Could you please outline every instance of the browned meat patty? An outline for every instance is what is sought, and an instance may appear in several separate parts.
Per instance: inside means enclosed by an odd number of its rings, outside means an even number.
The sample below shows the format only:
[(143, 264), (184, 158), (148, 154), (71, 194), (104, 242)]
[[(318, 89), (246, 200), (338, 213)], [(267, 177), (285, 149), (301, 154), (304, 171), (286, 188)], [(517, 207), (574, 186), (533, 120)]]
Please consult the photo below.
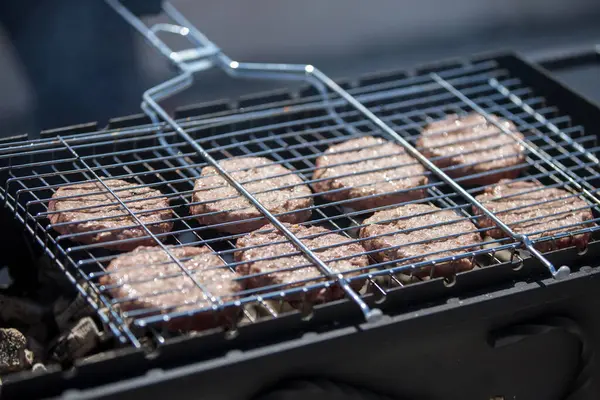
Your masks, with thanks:
[[(108, 273), (100, 278), (100, 285), (113, 286), (107, 290), (114, 299), (129, 300), (119, 303), (122, 311), (162, 308), (160, 311), (154, 310), (145, 315), (140, 315), (139, 318), (151, 315), (190, 311), (211, 306), (211, 302), (205, 297), (203, 292), (194, 282), (169, 256), (163, 249), (142, 246), (129, 253), (123, 254), (112, 260), (107, 269)], [(231, 301), (241, 289), (239, 285), (234, 279), (238, 276), (225, 266), (222, 260), (206, 247), (168, 247), (170, 251), (209, 293), (225, 302)], [(165, 325), (169, 330), (200, 330), (218, 326), (226, 322), (226, 318), (233, 318), (234, 309), (229, 308), (219, 314), (212, 311), (201, 312), (191, 316), (170, 319)]]
[[(448, 115), (445, 119), (428, 124), (417, 141), (417, 147), (427, 158), (439, 158), (431, 161), (440, 168), (457, 167), (445, 171), (450, 177), (457, 178), (485, 172), (489, 174), (464, 180), (460, 183), (472, 185), (483, 185), (492, 184), (504, 178), (515, 178), (519, 175), (521, 168), (505, 171), (493, 172), (499, 169), (515, 166), (523, 162), (525, 158), (524, 148), (510, 136), (499, 129), (477, 113), (471, 113), (465, 116)], [(524, 138), (511, 121), (505, 120), (492, 115), (493, 119), (522, 139)]]
[[(235, 245), (239, 249), (235, 254), (236, 261), (245, 262), (237, 267), (237, 272), (243, 275), (263, 274), (243, 280), (248, 288), (258, 288), (266, 286), (281, 284), (287, 284), (286, 288), (297, 287), (304, 284), (296, 282), (310, 279), (314, 280), (305, 284), (313, 284), (324, 279), (314, 279), (323, 276), (319, 269), (313, 265), (291, 270), (279, 271), (280, 270), (312, 263), (302, 255), (286, 255), (299, 251), (280, 232), (272, 228), (253, 232), (239, 239)], [(287, 224), (285, 225), (325, 262), (331, 270), (340, 273), (365, 267), (369, 264), (367, 256), (361, 255), (364, 251), (363, 247), (346, 237), (323, 228), (315, 226), (307, 227)], [(337, 284), (328, 289), (323, 288), (308, 294), (307, 299), (312, 302), (323, 302), (341, 298), (344, 294), (343, 290)], [(364, 280), (356, 280), (351, 282), (351, 286), (357, 291), (364, 285)], [(346, 276), (358, 275), (367, 271), (360, 271)], [(320, 251), (318, 247), (335, 246)], [(302, 298), (298, 294), (298, 298), (289, 298), (290, 302)], [(319, 234), (319, 237), (309, 238), (304, 237)], [(282, 256), (283, 257), (259, 260), (263, 258)], [(334, 259), (353, 256), (342, 260)], [(285, 241), (284, 243), (272, 244), (279, 241)], [(268, 245), (260, 247), (252, 246)]]
[[(578, 197), (573, 197), (570, 192), (556, 188), (546, 188), (542, 185), (531, 181), (519, 181), (515, 182), (504, 180), (492, 187), (486, 188), (485, 192), (475, 197), (485, 207), (493, 213), (516, 233), (529, 235), (535, 232), (546, 231), (546, 232), (530, 235), (530, 239), (538, 239), (547, 238), (560, 233), (576, 231), (593, 224), (585, 222), (593, 219), (593, 214), (587, 203)], [(552, 250), (554, 241), (557, 249), (573, 246), (584, 249), (590, 238), (590, 233), (583, 233), (572, 236), (566, 236), (559, 239), (537, 243), (535, 247), (542, 252)], [(503, 230), (496, 228), (486, 232), (490, 236), (497, 239), (507, 237)], [(479, 223), (482, 227), (495, 227), (494, 221), (484, 216)], [(476, 214), (482, 214), (482, 212), (474, 206), (472, 211)], [(573, 224), (580, 224), (572, 227), (562, 228)], [(540, 218), (532, 221), (525, 221), (533, 218)], [(531, 192), (537, 189), (543, 189)]]
[[(299, 176), (282, 166), (265, 157), (247, 157), (224, 160), (218, 163), (226, 170), (264, 205), (271, 213), (278, 214), (299, 210), (295, 212), (279, 216), (278, 219), (283, 222), (298, 223), (308, 220), (313, 212), (309, 209), (313, 204), (312, 192)], [(210, 225), (228, 222), (239, 221), (239, 223), (215, 227), (215, 229), (233, 234), (252, 231), (261, 227), (268, 222), (264, 217), (259, 220), (244, 222), (244, 220), (263, 216), (257, 209), (233, 187), (226, 182), (213, 167), (204, 167), (202, 171), (202, 177), (197, 180), (195, 184), (193, 199), (194, 204), (190, 208), (191, 214), (195, 215), (199, 222), (204, 225)], [(208, 215), (202, 215), (208, 213), (216, 213)]]
[[(157, 244), (124, 208), (119, 204), (111, 204), (118, 201), (110, 194), (100, 182), (91, 182), (60, 187), (53, 195), (48, 205), (49, 217), (51, 224), (67, 223), (66, 225), (52, 226), (55, 230), (64, 235), (80, 233), (89, 233), (71, 239), (85, 244), (106, 243), (103, 247), (115, 250), (128, 251), (142, 245), (152, 246)], [(140, 187), (136, 184), (114, 179), (103, 181), (150, 230), (155, 235), (171, 231), (174, 222), (166, 220), (172, 219), (172, 213), (167, 199), (160, 191), (150, 188)], [(133, 238), (141, 239), (124, 242), (120, 241)], [(97, 232), (106, 229), (111, 231)], [(106, 242), (119, 241), (112, 243)]]
[[(372, 255), (380, 262), (386, 262), (404, 259), (410, 257), (416, 257), (398, 265), (410, 264), (458, 255), (481, 248), (481, 239), (476, 227), (468, 220), (459, 221), (462, 217), (450, 210), (443, 210), (436, 207), (424, 204), (410, 204), (396, 208), (380, 211), (363, 222), (368, 225), (360, 229), (360, 237), (365, 238), (364, 247), (369, 250), (382, 250)], [(470, 258), (463, 258), (455, 261), (436, 265), (434, 270), (433, 277), (450, 276), (455, 273), (472, 269), (473, 264)], [(413, 272), (413, 275), (423, 277), (431, 275), (431, 267), (427, 266)], [(453, 221), (457, 222), (430, 227), (430, 225)], [(444, 237), (452, 234), (461, 234), (460, 236)], [(467, 248), (454, 250), (464, 246), (471, 246)], [(424, 244), (414, 242), (426, 241)], [(440, 252), (436, 254), (428, 255), (433, 252)], [(395, 246), (403, 246), (396, 248), (389, 249)]]
[[(372, 208), (404, 202), (425, 197), (425, 189), (419, 189), (398, 193), (391, 193), (413, 188), (427, 184), (428, 180), (425, 174), (425, 168), (417, 161), (405, 152), (402, 146), (382, 139), (368, 136), (350, 140), (330, 147), (323, 155), (317, 158), (313, 179), (320, 180), (312, 184), (315, 191), (323, 193), (323, 197), (329, 201), (339, 201), (349, 199), (357, 199), (344, 205), (360, 210), (366, 210)], [(378, 196), (370, 198), (363, 198), (372, 195)], [(334, 190), (338, 191), (326, 193)]]

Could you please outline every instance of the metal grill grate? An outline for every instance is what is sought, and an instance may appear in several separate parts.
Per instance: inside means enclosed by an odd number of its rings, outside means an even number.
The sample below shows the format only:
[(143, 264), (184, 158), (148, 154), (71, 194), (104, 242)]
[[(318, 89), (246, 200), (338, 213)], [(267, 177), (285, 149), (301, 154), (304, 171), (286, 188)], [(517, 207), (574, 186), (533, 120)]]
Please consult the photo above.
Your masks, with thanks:
[[(207, 246), (226, 263), (225, 267), (234, 272), (241, 263), (234, 260), (235, 242), (245, 234), (225, 234), (218, 229), (241, 221), (200, 225), (189, 211), (196, 179), (207, 179), (199, 173), (207, 164), (198, 152), (176, 132), (147, 127), (79, 134), (8, 145), (0, 149), (0, 158), (3, 186), (0, 192), (5, 203), (49, 256), (63, 268), (80, 292), (90, 299), (102, 319), (121, 340), (140, 346), (140, 338), (150, 330), (161, 343), (166, 334), (166, 321), (192, 321), (191, 315), (220, 315), (220, 309), (244, 309), (246, 322), (258, 319), (249, 306), (256, 305), (271, 318), (278, 315), (284, 302), (305, 299), (310, 291), (341, 285), (348, 297), (360, 304), (361, 294), (370, 293), (383, 298), (389, 291), (410, 283), (410, 273), (428, 266), (434, 275), (436, 266), (463, 258), (472, 259), (477, 268), (493, 268), (500, 265), (520, 262), (525, 247), (553, 270), (553, 265), (520, 235), (488, 241), (485, 248), (473, 250), (467, 246), (455, 248), (461, 254), (444, 257), (431, 252), (425, 260), (412, 258), (381, 262), (373, 258), (374, 250), (323, 260), (318, 259), (321, 251), (340, 245), (306, 245), (308, 238), (298, 237), (306, 248), (285, 255), (305, 255), (305, 264), (282, 267), (280, 271), (311, 267), (315, 262), (307, 257), (312, 254), (322, 265), (315, 270), (314, 278), (288, 284), (274, 284), (266, 288), (250, 288), (244, 284), (264, 272), (235, 278), (242, 285), (238, 292), (222, 297), (215, 296), (195, 279), (201, 274), (185, 266), (188, 257), (174, 257), (174, 248), (186, 246)], [(395, 138), (334, 93), (330, 93), (326, 102), (309, 89), (294, 99), (265, 104), (243, 112), (181, 122), (182, 126), (210, 156), (218, 160), (244, 156), (263, 156), (289, 169), (307, 184), (314, 184), (315, 160), (329, 147), (353, 138), (371, 135), (394, 141), (401, 139), (413, 146), (425, 125), (453, 113), (462, 115), (474, 111), (488, 118), (492, 114), (512, 121), (525, 136), (526, 158), (522, 165), (507, 168), (526, 168), (516, 180), (529, 180), (568, 190), (571, 197), (583, 199), (594, 214), (594, 219), (553, 232), (541, 231), (529, 236), (537, 243), (596, 231), (599, 212), (596, 186), (599, 173), (596, 136), (571, 123), (569, 118), (491, 59), (429, 73), (364, 82), (348, 91), (394, 131)], [(150, 307), (124, 311), (123, 306), (131, 298), (116, 298), (109, 295), (110, 285), (100, 283), (101, 278), (113, 274), (106, 266), (121, 253), (104, 249), (107, 243), (85, 244), (77, 243), (78, 233), (57, 234), (49, 220), (49, 201), (58, 188), (81, 182), (98, 182), (98, 193), (108, 194), (106, 206), (120, 207), (121, 215), (131, 217), (131, 228), (140, 226), (168, 257), (160, 263), (172, 262), (178, 272), (155, 279), (168, 279), (180, 274), (207, 297), (194, 304), (180, 304), (162, 309)], [(472, 221), (482, 236), (491, 229), (480, 226), (481, 216), (474, 215), (472, 198), (487, 186), (460, 186), (464, 178), (445, 180), (438, 169), (427, 167), (426, 198), (411, 202), (429, 204), (455, 212), (458, 220)], [(155, 188), (168, 198), (174, 228), (168, 233), (153, 233), (130, 208), (131, 200), (125, 200), (106, 185), (107, 178), (127, 180), (135, 188)], [(346, 237), (349, 243), (363, 244), (357, 233), (372, 212), (398, 206), (384, 206), (366, 210), (354, 210), (347, 207), (350, 200), (325, 201), (321, 194), (313, 192), (312, 219), (300, 225), (322, 227)], [(370, 266), (338, 273), (329, 268), (333, 262), (362, 255), (369, 256)], [(305, 300), (299, 309), (309, 313), (312, 304)], [(512, 135), (511, 131), (498, 127), (497, 135)], [(152, 265), (139, 265), (131, 268), (148, 268)], [(426, 245), (416, 236), (415, 244)], [(158, 291), (149, 297), (166, 294)]]

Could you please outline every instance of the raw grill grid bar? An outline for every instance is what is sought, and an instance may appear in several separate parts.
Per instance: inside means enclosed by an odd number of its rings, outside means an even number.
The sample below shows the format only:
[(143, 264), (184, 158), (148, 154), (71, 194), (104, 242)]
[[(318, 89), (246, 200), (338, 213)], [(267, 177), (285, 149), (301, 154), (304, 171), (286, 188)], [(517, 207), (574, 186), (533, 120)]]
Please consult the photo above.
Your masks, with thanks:
[[(64, 137), (59, 140), (45, 140), (34, 144), (26, 151), (0, 149), (4, 160), (12, 160), (12, 166), (2, 169), (10, 175), (3, 193), (6, 202), (56, 261), (71, 271), (75, 268), (74, 283), (82, 278), (90, 284), (87, 289), (79, 286), (84, 293), (95, 292), (101, 304), (94, 303), (103, 319), (118, 336), (127, 338), (137, 345), (138, 338), (115, 307), (122, 299), (111, 300), (96, 281), (114, 254), (96, 254), (100, 246), (75, 244), (67, 240), (69, 234), (58, 237), (47, 228), (47, 201), (55, 189), (68, 183), (94, 180), (93, 173), (110, 178), (125, 178), (140, 185), (158, 187), (174, 204), (174, 221), (181, 225), (165, 236), (169, 245), (209, 245), (233, 267), (239, 264), (230, 261), (233, 250), (233, 241), (243, 235), (214, 235), (198, 225), (190, 216), (183, 213), (190, 203), (194, 180), (189, 172), (207, 165), (196, 161), (191, 167), (183, 168), (177, 163), (179, 158), (166, 154), (149, 132), (129, 130), (115, 136), (110, 151), (102, 152), (107, 144), (100, 133), (96, 144), (92, 135), (83, 142), (80, 136)], [(344, 132), (345, 126), (309, 115), (302, 117), (289, 115), (289, 123), (259, 121), (254, 128), (236, 130), (237, 121), (228, 126), (223, 118), (220, 125), (195, 129), (203, 146), (217, 158), (258, 154), (270, 151), (273, 161), (299, 172), (309, 184), (315, 156), (331, 145), (368, 131)], [(474, 83), (481, 88), (479, 93), (472, 93), (474, 100), (486, 110), (512, 120), (527, 137), (538, 142), (538, 138), (527, 131), (533, 129), (546, 134), (553, 142), (538, 145), (543, 151), (559, 154), (552, 159), (574, 164), (574, 171), (580, 173), (577, 182), (583, 186), (593, 188), (589, 181), (597, 179), (597, 166), (590, 151), (597, 151), (595, 137), (585, 135), (582, 128), (569, 126), (569, 119), (559, 115), (538, 97), (527, 97), (523, 102), (543, 117), (542, 121), (532, 121), (524, 107), (507, 100), (504, 94), (497, 95), (480, 83), (461, 79), (463, 85)], [(436, 107), (427, 106), (431, 97), (436, 95), (420, 97), (421, 109), (415, 108), (409, 113), (396, 110), (386, 102), (386, 114), (380, 117), (410, 142), (414, 142), (416, 135), (411, 133), (428, 121), (438, 119), (451, 112), (467, 113), (468, 105), (461, 102), (449, 102)], [(354, 234), (365, 212), (342, 210), (332, 202), (313, 206), (313, 223), (326, 224), (355, 241)], [(470, 215), (470, 205), (463, 202), (457, 193), (449, 192), (446, 184), (434, 180), (427, 185), (429, 200), (446, 209), (453, 209), (474, 222), (480, 217)], [(412, 265), (396, 266), (392, 262), (372, 264), (369, 268), (387, 268), (380, 271), (361, 271), (361, 276), (352, 276), (348, 280), (372, 278), (371, 286), (385, 295), (387, 289), (376, 277), (408, 270)], [(252, 303), (260, 299), (278, 299), (282, 290), (287, 297), (294, 292), (301, 292), (302, 288), (288, 289), (274, 286), (268, 294), (252, 289), (241, 292), (242, 298), (224, 304), (229, 305)], [(566, 183), (530, 156), (526, 161), (532, 168), (519, 179), (550, 179), (557, 188)], [(490, 68), (490, 75), (500, 83), (511, 87), (510, 93), (518, 92), (525, 96), (532, 93), (515, 79), (504, 75), (495, 68)], [(503, 249), (514, 251), (518, 243), (500, 239), (495, 241), (499, 246), (495, 251), (485, 249), (464, 253), (463, 258), (495, 253)], [(139, 312), (126, 315), (143, 324), (158, 323), (164, 316), (145, 316)], [(184, 142), (176, 141), (169, 144), (182, 151), (181, 157), (197, 158)], [(370, 127), (363, 119), (347, 123), (356, 129)], [(594, 231), (597, 227), (581, 227), (564, 235), (574, 235), (586, 231)], [(347, 120), (357, 116), (354, 112), (337, 113)], [(178, 140), (172, 132), (162, 132), (163, 138)], [(282, 114), (278, 108), (271, 113), (274, 121)], [(321, 287), (327, 283), (306, 282), (312, 287)], [(192, 236), (187, 242), (179, 239), (184, 233)], [(431, 261), (414, 263), (414, 267), (429, 265)], [(35, 162), (35, 157), (46, 157), (46, 163)], [(467, 189), (470, 194), (480, 192), (480, 187)], [(80, 159), (88, 163), (88, 168), (81, 168)], [(225, 133), (214, 132), (224, 127), (230, 129)], [(500, 264), (500, 260), (492, 258), (491, 264)], [(319, 127), (311, 128), (316, 118)], [(221, 141), (229, 141), (232, 145), (223, 145)], [(211, 131), (216, 133), (206, 136), (202, 134)], [(128, 150), (117, 150), (120, 145)], [(479, 228), (480, 233), (490, 228)], [(205, 307), (195, 312), (207, 311)], [(69, 149), (76, 151), (76, 158)], [(558, 130), (549, 128), (556, 125)]]

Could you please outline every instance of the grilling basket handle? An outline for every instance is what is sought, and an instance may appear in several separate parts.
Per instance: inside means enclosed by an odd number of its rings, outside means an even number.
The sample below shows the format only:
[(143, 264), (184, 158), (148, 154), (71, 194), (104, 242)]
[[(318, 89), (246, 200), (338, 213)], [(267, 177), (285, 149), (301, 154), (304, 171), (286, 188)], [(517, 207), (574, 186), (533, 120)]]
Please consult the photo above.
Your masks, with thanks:
[[(136, 16), (122, 0), (105, 0), (108, 4), (147, 39), (151, 44), (174, 64), (181, 74), (144, 92), (141, 108), (158, 128), (158, 139), (167, 151), (184, 167), (193, 170), (185, 159), (179, 157), (161, 134), (162, 120), (171, 127), (177, 135), (187, 142), (204, 161), (215, 169), (241, 196), (245, 198), (309, 260), (316, 266), (325, 277), (338, 283), (345, 293), (360, 309), (367, 321), (375, 322), (383, 316), (381, 310), (368, 306), (358, 293), (353, 290), (346, 278), (333, 271), (248, 191), (237, 181), (201, 146), (159, 105), (160, 101), (190, 87), (194, 81), (194, 74), (216, 66), (221, 68), (231, 77), (243, 77), (300, 81), (308, 82), (317, 89), (327, 110), (335, 116), (335, 111), (330, 104), (328, 91), (334, 92), (359, 106), (365, 108), (327, 76), (311, 65), (260, 63), (242, 63), (234, 61), (223, 53), (217, 46), (198, 30), (174, 7), (167, 1), (162, 2), (162, 12), (176, 23), (158, 23), (149, 27)], [(176, 35), (188, 40), (192, 44), (192, 48), (176, 51), (158, 37), (159, 33)], [(177, 262), (176, 258), (165, 248), (170, 258)]]
[(491, 332), (488, 338), (488, 342), (492, 348), (501, 348), (515, 344), (535, 336), (547, 334), (555, 331), (559, 331), (567, 334), (578, 341), (579, 349), (579, 353), (578, 362), (572, 378), (561, 395), (560, 399), (565, 400), (577, 400), (584, 399), (589, 390), (592, 379), (593, 368), (592, 364), (593, 354), (593, 349), (584, 331), (575, 320), (562, 316), (548, 316), (508, 326)]

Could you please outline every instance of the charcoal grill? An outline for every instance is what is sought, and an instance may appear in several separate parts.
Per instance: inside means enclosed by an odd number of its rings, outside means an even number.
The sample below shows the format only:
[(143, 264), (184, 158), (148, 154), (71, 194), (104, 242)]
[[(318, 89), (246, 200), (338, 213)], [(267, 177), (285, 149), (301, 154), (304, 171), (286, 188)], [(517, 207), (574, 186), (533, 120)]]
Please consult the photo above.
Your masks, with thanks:
[[(144, 93), (142, 107), (146, 116), (115, 119), (103, 130), (88, 125), (43, 132), (39, 140), (9, 139), (0, 148), (0, 195), (6, 208), (36, 248), (57, 265), (79, 293), (85, 297), (120, 346), (103, 358), (77, 364), (74, 377), (57, 370), (38, 377), (25, 376), (4, 387), (4, 393), (32, 394), (31, 379), (47, 383), (49, 395), (57, 395), (66, 388), (83, 390), (69, 393), (75, 398), (132, 393), (166, 393), (196, 375), (195, 390), (205, 391), (207, 398), (243, 398), (284, 377), (305, 378), (301, 383), (277, 389), (281, 392), (334, 393), (379, 398), (379, 393), (429, 398), (444, 393), (464, 398), (542, 394), (557, 396), (591, 389), (593, 333), (598, 332), (600, 320), (588, 318), (585, 307), (600, 303), (600, 296), (590, 292), (597, 283), (598, 221), (600, 210), (597, 126), (600, 109), (547, 76), (544, 70), (511, 54), (487, 55), (420, 68), (410, 73), (392, 72), (336, 83), (311, 65), (249, 64), (231, 60), (166, 2), (163, 10), (175, 23), (162, 23), (149, 28), (117, 1), (107, 1), (181, 70), (181, 75)], [(482, 235), (490, 229), (480, 227), (471, 207), (477, 207), (506, 233), (507, 239), (490, 240), (484, 249), (462, 249), (461, 255), (425, 260), (404, 259), (391, 262), (371, 262), (370, 267), (338, 275), (319, 255), (320, 248), (309, 248), (270, 212), (230, 173), (219, 166), (218, 161), (241, 156), (265, 156), (301, 177), (305, 184), (314, 184), (315, 161), (329, 146), (369, 134), (396, 142), (426, 168), (429, 182), (423, 186), (428, 196), (418, 201), (455, 212), (459, 218), (472, 221)], [(476, 112), (527, 149), (525, 162), (513, 168), (526, 168), (517, 180), (532, 180), (569, 191), (567, 198), (581, 198), (595, 217), (586, 223), (528, 235), (517, 234), (474, 198), (486, 186), (467, 186), (447, 175), (448, 168), (438, 168), (414, 147), (423, 125), (452, 113)], [(57, 234), (49, 222), (48, 200), (60, 186), (93, 181), (135, 226), (140, 226), (205, 295), (208, 303), (184, 311), (147, 309), (123, 312), (118, 305), (127, 299), (112, 298), (99, 280), (118, 253), (105, 250), (101, 244), (78, 244), (76, 234)], [(201, 226), (189, 212), (196, 179), (206, 179), (199, 171), (210, 165), (263, 215), (307, 260), (296, 268), (316, 267), (315, 280), (242, 291), (229, 298), (216, 298), (197, 283), (168, 246), (209, 246), (234, 271), (239, 262), (234, 262), (235, 240), (243, 235), (221, 233), (216, 229), (228, 223)], [(530, 385), (540, 379), (534, 373), (511, 383), (493, 368), (479, 364), (488, 357), (462, 356), (480, 365), (463, 365), (464, 373), (496, 376), (467, 389), (462, 371), (447, 370), (440, 380), (442, 388), (417, 388), (409, 382), (421, 375), (406, 370), (405, 378), (383, 376), (386, 369), (428, 364), (418, 360), (428, 346), (456, 361), (468, 346), (463, 340), (478, 340), (474, 347), (505, 348), (515, 357), (530, 337), (535, 337), (532, 353), (549, 362), (542, 350), (550, 348), (562, 367), (542, 374), (550, 382), (544, 390)], [(309, 85), (297, 91), (284, 91), (241, 99), (236, 106), (224, 103), (187, 107), (172, 118), (157, 102), (193, 84), (194, 74), (217, 65), (233, 76), (306, 81)], [(105, 182), (109, 178), (125, 179), (137, 187), (156, 187), (168, 198), (173, 211), (174, 229), (167, 234), (153, 234)], [(347, 207), (348, 201), (327, 202), (313, 192), (312, 220), (302, 224), (323, 226), (361, 244), (357, 231), (367, 216), (388, 206), (359, 211)], [(226, 326), (193, 334), (168, 332), (163, 322), (226, 308), (237, 308), (243, 315)], [(416, 269), (438, 265), (462, 258), (472, 259), (477, 268), (443, 279), (406, 279)], [(345, 299), (315, 306), (307, 302), (296, 309), (286, 308), (286, 301), (310, 290), (339, 285), (346, 295)], [(587, 247), (560, 249), (541, 254), (534, 245), (580, 234), (592, 234)], [(157, 35), (163, 31), (190, 39), (195, 48), (174, 52)], [(492, 114), (513, 121), (525, 140), (490, 118)], [(455, 348), (440, 345), (444, 340), (431, 334), (445, 326)], [(405, 349), (405, 361), (394, 359), (401, 354), (394, 347), (415, 340), (415, 349)], [(332, 358), (315, 367), (307, 357), (319, 358), (319, 354)], [(368, 352), (377, 362), (353, 353), (358, 346)], [(360, 292), (349, 285), (357, 279), (368, 282)], [(113, 386), (92, 387), (125, 378), (132, 379)], [(271, 375), (251, 370), (279, 366)], [(493, 361), (505, 369), (511, 364), (501, 357)], [(223, 388), (235, 375), (239, 386)], [(527, 370), (527, 363), (512, 367), (516, 371)], [(304, 348), (307, 354), (290, 359)], [(584, 303), (575, 293), (588, 295)]]

